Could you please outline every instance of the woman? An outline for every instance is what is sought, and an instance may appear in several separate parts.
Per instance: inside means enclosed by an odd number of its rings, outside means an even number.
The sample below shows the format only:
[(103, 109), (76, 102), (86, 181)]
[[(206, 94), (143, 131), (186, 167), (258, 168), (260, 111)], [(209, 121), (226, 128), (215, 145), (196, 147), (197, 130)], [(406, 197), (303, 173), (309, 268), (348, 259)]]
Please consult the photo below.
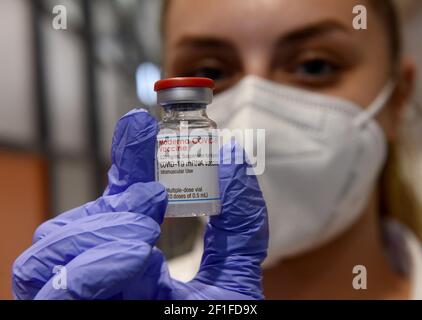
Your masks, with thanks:
[[(270, 222), (269, 254), (264, 272), (264, 295), (271, 299), (412, 299), (421, 297), (421, 247), (410, 231), (396, 223), (386, 223), (380, 217), (390, 209), (381, 200), (391, 199), (383, 194), (380, 172), (385, 165), (388, 144), (395, 144), (401, 115), (412, 90), (414, 66), (401, 57), (394, 11), (390, 1), (380, 0), (314, 0), (218, 1), (177, 0), (167, 2), (163, 15), (165, 48), (164, 64), (167, 76), (206, 76), (215, 79), (217, 96), (209, 111), (220, 127), (263, 128), (267, 130), (265, 173), (259, 177), (266, 205), (254, 176), (245, 175), (247, 164), (220, 166), (223, 212), (208, 222), (199, 273), (187, 283), (171, 279), (164, 257), (155, 246), (166, 205), (165, 189), (153, 180), (153, 156), (157, 129), (156, 122), (144, 112), (133, 111), (122, 118), (116, 128), (112, 149), (112, 166), (109, 172), (109, 184), (103, 196), (96, 201), (70, 211), (40, 226), (34, 235), (34, 244), (16, 260), (13, 270), (14, 295), (22, 299), (112, 298), (139, 299), (237, 299), (262, 298), (261, 265), (266, 255), (268, 234), (266, 206)], [(353, 7), (364, 3), (368, 14), (368, 30), (353, 30)], [(182, 258), (184, 268), (192, 265), (192, 257)], [(180, 263), (169, 266), (175, 276)]]
[[(397, 142), (398, 130), (413, 85), (414, 65), (401, 55), (399, 29), (395, 9), (390, 1), (333, 1), (329, 0), (303, 1), (201, 1), (166, 1), (163, 18), (164, 49), (164, 68), (167, 76), (205, 76), (215, 79), (218, 93), (238, 85), (237, 96), (244, 94), (241, 87), (250, 94), (259, 86), (260, 78), (276, 83), (343, 98), (362, 106), (369, 106), (388, 81), (394, 80), (396, 86), (387, 105), (377, 118), (390, 145), (388, 162), (384, 167), (383, 179), (371, 191), (364, 208), (356, 212), (349, 212), (357, 218), (339, 217), (339, 221), (350, 219), (322, 240), (325, 232), (330, 232), (326, 224), (313, 234), (315, 227), (302, 227), (307, 224), (306, 217), (284, 214), (285, 203), (278, 199), (286, 186), (280, 181), (274, 184), (268, 183), (268, 170), (259, 181), (269, 210), (270, 242), (269, 260), (273, 260), (264, 271), (264, 293), (267, 298), (282, 299), (355, 298), (398, 299), (421, 298), (421, 255), (417, 240), (406, 228), (391, 221), (385, 221), (384, 215), (393, 215), (392, 208), (412, 209), (413, 203), (400, 192), (401, 197), (397, 198), (397, 190), (391, 189), (394, 155), (394, 146)], [(170, 265), (170, 271), (175, 277), (186, 280), (192, 276), (201, 254), (201, 245), (197, 244), (191, 254), (174, 259)], [(230, 93), (223, 93), (227, 97), (217, 101), (208, 111), (221, 127), (241, 127), (243, 123), (228, 118), (236, 117), (229, 107), (237, 100), (229, 98)], [(367, 8), (368, 30), (353, 30), (353, 8), (362, 3)], [(358, 264), (366, 267), (369, 287), (365, 290), (357, 290), (353, 287), (354, 269)], [(291, 234), (284, 238), (276, 237), (277, 233), (290, 233), (296, 233), (296, 240), (305, 243), (301, 248), (286, 250), (284, 246), (294, 247)], [(251, 118), (259, 117), (259, 107), (251, 111)], [(324, 217), (313, 217), (310, 221), (315, 224)], [(301, 201), (300, 197), (290, 197), (291, 201)], [(411, 211), (397, 214), (413, 216)], [(243, 99), (245, 109), (250, 101)], [(329, 180), (320, 184), (323, 190)], [(246, 76), (246, 83), (238, 84)], [(310, 195), (303, 194), (303, 202)], [(250, 79), (250, 75), (259, 77)]]

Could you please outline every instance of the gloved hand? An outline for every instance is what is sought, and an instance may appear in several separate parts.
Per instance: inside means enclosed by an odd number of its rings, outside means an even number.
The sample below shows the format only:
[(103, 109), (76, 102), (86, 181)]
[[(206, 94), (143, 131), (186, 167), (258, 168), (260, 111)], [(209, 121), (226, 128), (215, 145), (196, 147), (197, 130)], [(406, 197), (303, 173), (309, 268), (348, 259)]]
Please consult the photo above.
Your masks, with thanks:
[[(239, 146), (227, 146), (223, 154), (232, 158), (231, 164), (220, 164), (220, 187), (222, 199), (222, 213), (209, 219), (205, 235), (204, 252), (199, 272), (193, 280), (187, 283), (182, 283), (171, 278), (163, 254), (155, 246), (167, 204), (167, 195), (162, 185), (154, 181), (154, 167), (155, 141), (158, 130), (157, 122), (147, 113), (141, 110), (132, 110), (117, 123), (112, 145), (112, 165), (108, 173), (109, 185), (101, 198), (60, 215), (42, 224), (35, 232), (33, 245), (17, 258), (13, 266), (13, 292), (16, 299), (263, 299), (261, 283), (261, 264), (266, 256), (268, 240), (268, 229), (266, 207), (255, 176), (246, 175), (247, 163), (235, 164), (234, 157), (239, 156)], [(64, 266), (67, 289), (54, 289), (54, 266)]]

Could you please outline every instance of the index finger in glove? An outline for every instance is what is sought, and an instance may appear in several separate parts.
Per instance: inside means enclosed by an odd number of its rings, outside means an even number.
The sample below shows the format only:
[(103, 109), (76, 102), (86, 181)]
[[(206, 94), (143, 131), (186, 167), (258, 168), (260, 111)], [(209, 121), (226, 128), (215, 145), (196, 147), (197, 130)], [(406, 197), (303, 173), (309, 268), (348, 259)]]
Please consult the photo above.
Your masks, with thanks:
[[(53, 219), (46, 222), (37, 229), (33, 238), (33, 242), (35, 242), (56, 228), (64, 225), (70, 222), (85, 216), (99, 213), (119, 211), (133, 211), (130, 207), (126, 210), (118, 210), (114, 204), (115, 198), (109, 196), (118, 194), (125, 191), (132, 185), (141, 182), (149, 182), (154, 181), (154, 165), (156, 136), (158, 132), (158, 125), (155, 119), (147, 112), (141, 109), (134, 109), (122, 117), (118, 122), (115, 129), (112, 142), (111, 153), (112, 164), (108, 174), (108, 185), (102, 197), (95, 201), (73, 209), (66, 212)], [(144, 210), (148, 210), (149, 199), (145, 197), (143, 191), (136, 197), (147, 206)], [(152, 186), (151, 192), (155, 191), (156, 187)]]
[(108, 186), (103, 194), (108, 195), (119, 193), (123, 191), (131, 185), (140, 182), (149, 182), (154, 181), (155, 177), (154, 166), (156, 139), (159, 130), (157, 121), (147, 112), (142, 109), (134, 109), (122, 117), (117, 123), (112, 141), (111, 154), (112, 165), (108, 173)]

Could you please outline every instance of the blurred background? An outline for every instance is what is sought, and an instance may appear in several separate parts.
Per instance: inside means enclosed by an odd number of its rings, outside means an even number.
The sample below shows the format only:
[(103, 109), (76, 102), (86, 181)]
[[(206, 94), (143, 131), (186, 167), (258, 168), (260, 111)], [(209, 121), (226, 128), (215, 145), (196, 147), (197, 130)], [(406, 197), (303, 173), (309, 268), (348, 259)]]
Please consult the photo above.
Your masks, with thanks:
[[(0, 299), (11, 298), (11, 265), (15, 258), (30, 245), (33, 232), (40, 223), (56, 214), (95, 199), (103, 192), (109, 163), (109, 151), (114, 125), (121, 116), (132, 108), (142, 106), (157, 114), (153, 83), (160, 78), (160, 0), (0, 0), (0, 238)], [(422, 43), (419, 38), (422, 31), (422, 0), (398, 0), (403, 17), (407, 52), (413, 56), (422, 70)], [(160, 244), (169, 257), (189, 251), (199, 222), (195, 220), (186, 220), (175, 227), (176, 222), (166, 222)], [(55, 15), (52, 9), (57, 5), (63, 5), (67, 10), (67, 30), (57, 30), (51, 25)], [(422, 101), (421, 83), (419, 81), (415, 100)]]

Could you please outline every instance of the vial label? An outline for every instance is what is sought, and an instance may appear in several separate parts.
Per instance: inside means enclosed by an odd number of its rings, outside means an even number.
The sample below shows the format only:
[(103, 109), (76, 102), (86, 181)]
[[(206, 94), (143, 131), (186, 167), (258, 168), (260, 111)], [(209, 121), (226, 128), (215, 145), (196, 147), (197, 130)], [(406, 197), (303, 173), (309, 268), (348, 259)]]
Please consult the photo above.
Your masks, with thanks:
[(168, 201), (170, 204), (185, 203), (202, 203), (220, 201), (219, 184), (218, 157), (218, 136), (211, 132), (207, 134), (191, 134), (187, 135), (167, 134), (159, 134), (157, 137), (157, 166), (156, 170), (157, 180), (165, 186), (168, 194)]

